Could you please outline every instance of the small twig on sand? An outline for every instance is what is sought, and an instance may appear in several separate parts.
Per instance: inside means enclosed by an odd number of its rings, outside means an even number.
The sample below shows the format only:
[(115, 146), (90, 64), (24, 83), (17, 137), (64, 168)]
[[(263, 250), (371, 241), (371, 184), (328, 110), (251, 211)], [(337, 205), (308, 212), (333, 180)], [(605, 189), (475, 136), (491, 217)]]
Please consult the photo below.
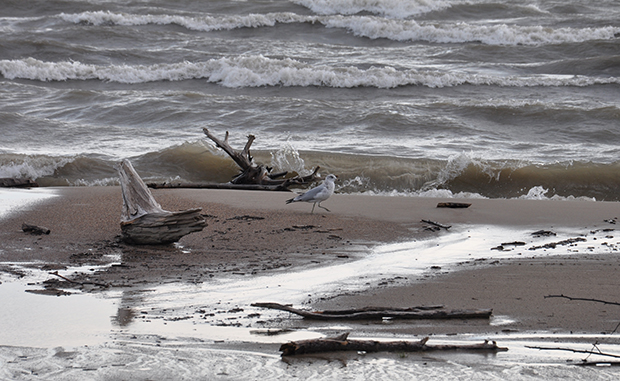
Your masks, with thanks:
[(429, 220), (422, 219), (421, 221), (435, 226), (441, 228), (448, 230), (452, 227), (448, 225), (445, 225)]
[(54, 271), (56, 272), (49, 272), (50, 275), (54, 275), (64, 280), (74, 284), (84, 285), (89, 284), (97, 286), (106, 288), (110, 286), (108, 284), (93, 282), (87, 281), (89, 282), (81, 282), (72, 280), (59, 274), (58, 271)]

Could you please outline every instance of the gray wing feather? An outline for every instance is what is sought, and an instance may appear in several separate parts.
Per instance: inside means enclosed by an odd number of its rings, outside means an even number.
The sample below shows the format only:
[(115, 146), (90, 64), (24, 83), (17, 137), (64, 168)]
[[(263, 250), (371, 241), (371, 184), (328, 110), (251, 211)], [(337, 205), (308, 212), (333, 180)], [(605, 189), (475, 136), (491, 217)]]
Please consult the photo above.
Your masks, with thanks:
[(328, 192), (326, 187), (322, 185), (319, 186), (314, 188), (294, 198), (294, 201), (320, 201), (326, 196)]

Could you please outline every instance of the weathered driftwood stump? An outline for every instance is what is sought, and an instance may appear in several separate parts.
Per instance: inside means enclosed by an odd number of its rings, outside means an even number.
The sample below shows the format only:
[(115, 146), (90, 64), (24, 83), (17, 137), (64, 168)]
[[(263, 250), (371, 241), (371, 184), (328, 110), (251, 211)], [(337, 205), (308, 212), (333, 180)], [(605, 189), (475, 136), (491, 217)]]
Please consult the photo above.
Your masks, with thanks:
[(317, 174), (319, 167), (317, 166), (312, 174), (303, 177), (297, 176), (290, 178), (284, 178), (289, 172), (284, 172), (272, 173), (272, 168), (261, 165), (255, 163), (250, 153), (250, 147), (255, 139), (255, 135), (249, 135), (248, 140), (242, 151), (235, 150), (229, 145), (228, 140), (229, 134), (227, 131), (223, 141), (214, 136), (207, 128), (202, 128), (205, 135), (214, 142), (217, 146), (225, 151), (241, 169), (241, 173), (231, 180), (231, 184), (252, 186), (259, 185), (269, 187), (274, 187), (278, 190), (286, 189), (291, 186), (296, 185), (306, 185), (316, 181), (319, 178)]
[(127, 243), (136, 244), (164, 244), (176, 242), (185, 235), (202, 230), (206, 225), (204, 217), (200, 214), (201, 208), (173, 212), (164, 210), (156, 201), (147, 187), (128, 160), (123, 160), (119, 165), (119, 171), (123, 200), (123, 208), (121, 218), (122, 239)]

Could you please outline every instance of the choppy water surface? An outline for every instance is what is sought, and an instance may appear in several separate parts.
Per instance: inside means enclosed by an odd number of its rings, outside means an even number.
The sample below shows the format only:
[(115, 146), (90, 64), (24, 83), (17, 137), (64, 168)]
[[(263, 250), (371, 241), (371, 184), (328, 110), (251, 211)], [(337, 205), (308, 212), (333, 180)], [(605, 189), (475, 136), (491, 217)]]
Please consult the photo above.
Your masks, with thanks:
[(207, 127), (220, 137), (230, 130), (232, 145), (243, 148), (247, 134), (256, 134), (255, 159), (279, 169), (305, 173), (318, 165), (342, 178), (337, 191), (406, 195), (478, 195), (503, 198), (524, 197), (534, 188), (545, 197), (582, 197), (618, 201), (620, 182), (618, 178), (619, 131), (620, 3), (613, 1), (378, 0), (170, 1), (143, 2), (52, 0), (27, 8), (18, 0), (4, 1), (0, 21), (3, 38), (0, 44), (0, 177), (27, 177), (46, 185), (105, 185), (117, 183), (114, 163), (129, 157), (144, 178), (155, 181), (227, 182), (236, 172), (235, 166), (206, 140), (201, 128)]

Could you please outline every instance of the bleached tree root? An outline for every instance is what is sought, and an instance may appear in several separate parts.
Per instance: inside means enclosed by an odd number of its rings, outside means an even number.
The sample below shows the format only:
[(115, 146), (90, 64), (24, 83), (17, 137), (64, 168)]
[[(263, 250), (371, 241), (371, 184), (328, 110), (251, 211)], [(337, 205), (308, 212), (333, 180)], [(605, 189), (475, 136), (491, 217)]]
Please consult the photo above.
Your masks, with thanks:
[(174, 212), (164, 210), (155, 200), (149, 190), (128, 160), (124, 160), (119, 165), (119, 171), (123, 200), (123, 208), (121, 218), (122, 240), (131, 244), (147, 244), (156, 245), (176, 242), (185, 235), (202, 230), (207, 225), (204, 217), (200, 214), (201, 208), (197, 208)]

